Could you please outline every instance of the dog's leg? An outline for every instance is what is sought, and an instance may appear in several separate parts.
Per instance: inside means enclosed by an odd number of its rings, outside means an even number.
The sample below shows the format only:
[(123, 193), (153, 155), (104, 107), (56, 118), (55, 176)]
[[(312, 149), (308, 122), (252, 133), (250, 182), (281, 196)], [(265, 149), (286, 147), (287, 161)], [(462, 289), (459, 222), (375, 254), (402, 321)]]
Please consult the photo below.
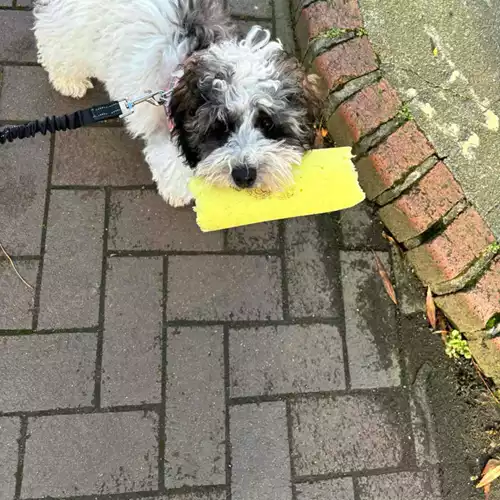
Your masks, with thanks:
[[(74, 1), (69, 0), (60, 2), (55, 1), (35, 3), (35, 25), (34, 29), (38, 50), (38, 61), (49, 74), (49, 79), (53, 87), (63, 95), (75, 98), (82, 98), (88, 90), (94, 87), (89, 77), (94, 76), (90, 66), (92, 48), (82, 32), (85, 25), (84, 18), (79, 14)], [(85, 2), (81, 2), (83, 11), (85, 11)]]
[[(88, 72), (84, 68), (80, 68), (77, 61), (67, 62), (60, 61), (60, 57), (64, 54), (57, 54), (52, 45), (44, 45), (39, 42), (38, 61), (48, 73), (50, 82), (55, 89), (63, 95), (74, 98), (83, 98), (88, 89), (92, 89), (93, 85), (88, 76)], [(71, 55), (67, 53), (69, 59), (71, 59)]]
[(192, 175), (192, 171), (185, 163), (181, 157), (177, 148), (166, 134), (157, 134), (146, 139), (146, 145), (144, 153), (152, 173), (153, 179), (157, 184), (158, 190), (160, 194), (167, 203), (174, 207), (180, 207), (189, 204), (192, 200), (192, 196), (189, 191), (188, 187), (188, 183)]
[(52, 85), (57, 91), (63, 95), (74, 98), (81, 98), (85, 96), (87, 90), (92, 89), (93, 85), (89, 78), (83, 77), (79, 77), (75, 74), (65, 73), (62, 71), (52, 69), (44, 64), (44, 67), (49, 74), (49, 79)]
[[(54, 50), (54, 46), (41, 43), (42, 36), (39, 35), (38, 44), (38, 61), (48, 73), (51, 84), (61, 94), (69, 97), (78, 98), (83, 98), (88, 89), (92, 89), (93, 85), (89, 77), (89, 73), (86, 68), (81, 68), (77, 61), (71, 61), (71, 54), (67, 54), (67, 52)], [(62, 61), (61, 59), (64, 55), (68, 56), (69, 61)]]

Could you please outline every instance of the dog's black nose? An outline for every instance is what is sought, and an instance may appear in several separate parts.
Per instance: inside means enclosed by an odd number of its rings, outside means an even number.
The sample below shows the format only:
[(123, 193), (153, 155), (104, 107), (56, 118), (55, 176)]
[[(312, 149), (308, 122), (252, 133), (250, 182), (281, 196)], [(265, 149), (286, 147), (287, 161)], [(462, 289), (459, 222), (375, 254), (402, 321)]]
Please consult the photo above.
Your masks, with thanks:
[(254, 185), (257, 176), (257, 172), (255, 168), (251, 167), (241, 166), (243, 167), (238, 167), (233, 169), (231, 173), (234, 181), (237, 186), (241, 188), (248, 188)]

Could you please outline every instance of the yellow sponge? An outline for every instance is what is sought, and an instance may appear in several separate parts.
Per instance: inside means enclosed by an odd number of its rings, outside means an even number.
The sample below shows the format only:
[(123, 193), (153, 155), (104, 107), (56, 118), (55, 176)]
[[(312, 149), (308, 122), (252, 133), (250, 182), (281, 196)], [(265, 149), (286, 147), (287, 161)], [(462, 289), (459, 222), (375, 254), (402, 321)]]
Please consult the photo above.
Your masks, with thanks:
[(202, 231), (207, 232), (268, 221), (329, 212), (345, 209), (353, 206), (364, 200), (365, 196), (358, 183), (357, 173), (351, 160), (352, 156), (351, 147), (340, 148), (318, 149), (306, 153), (301, 164), (293, 167), (294, 184), (282, 192), (269, 193), (258, 189), (239, 190), (231, 188), (214, 186), (199, 178), (193, 178), (190, 183), (190, 189), (196, 201), (197, 222)]

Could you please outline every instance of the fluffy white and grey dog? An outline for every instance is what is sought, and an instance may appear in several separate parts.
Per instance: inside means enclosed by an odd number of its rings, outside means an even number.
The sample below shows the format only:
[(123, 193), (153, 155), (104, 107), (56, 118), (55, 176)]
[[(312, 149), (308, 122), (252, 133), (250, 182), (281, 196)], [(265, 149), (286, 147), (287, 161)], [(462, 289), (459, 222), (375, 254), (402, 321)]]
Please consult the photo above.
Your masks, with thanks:
[[(241, 40), (235, 35), (229, 18), (217, 0), (38, 0), (34, 9), (39, 61), (47, 71), (53, 87), (64, 95), (80, 99), (92, 86), (91, 77), (103, 81), (112, 100), (137, 96), (147, 91), (172, 88), (171, 99), (165, 109), (142, 103), (126, 120), (129, 133), (145, 140), (144, 153), (162, 197), (172, 206), (182, 206), (192, 201), (187, 182), (192, 175), (202, 176), (215, 184), (278, 190), (291, 181), (291, 164), (300, 161), (302, 153), (313, 145), (314, 137), (313, 125), (321, 106), (321, 87), (316, 76), (306, 74), (296, 59), (286, 54), (280, 41), (271, 41), (269, 32), (256, 26)], [(177, 81), (173, 77), (177, 72), (181, 75)]]

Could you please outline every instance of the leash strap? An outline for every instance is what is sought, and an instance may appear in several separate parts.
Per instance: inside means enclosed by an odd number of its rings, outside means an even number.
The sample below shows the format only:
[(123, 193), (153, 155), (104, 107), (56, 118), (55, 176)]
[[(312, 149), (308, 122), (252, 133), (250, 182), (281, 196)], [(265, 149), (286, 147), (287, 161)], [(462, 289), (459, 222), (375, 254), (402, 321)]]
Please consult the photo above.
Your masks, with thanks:
[(120, 117), (123, 112), (120, 102), (116, 101), (107, 104), (95, 106), (88, 109), (78, 111), (74, 113), (60, 116), (47, 117), (43, 119), (29, 122), (21, 125), (11, 126), (0, 130), (0, 144), (11, 142), (16, 139), (21, 139), (33, 137), (37, 134), (45, 135), (49, 132), (54, 133), (58, 131), (74, 130), (86, 126), (106, 120), (113, 119)]
[(133, 113), (135, 106), (144, 102), (158, 106), (163, 106), (167, 99), (166, 91), (161, 90), (156, 92), (151, 92), (133, 100), (126, 99), (96, 106), (67, 115), (47, 117), (43, 119), (29, 122), (21, 125), (11, 126), (0, 130), (0, 145), (18, 139), (33, 137), (37, 134), (45, 135), (49, 132), (54, 133), (58, 131), (74, 130), (86, 126), (108, 120), (125, 117)]

